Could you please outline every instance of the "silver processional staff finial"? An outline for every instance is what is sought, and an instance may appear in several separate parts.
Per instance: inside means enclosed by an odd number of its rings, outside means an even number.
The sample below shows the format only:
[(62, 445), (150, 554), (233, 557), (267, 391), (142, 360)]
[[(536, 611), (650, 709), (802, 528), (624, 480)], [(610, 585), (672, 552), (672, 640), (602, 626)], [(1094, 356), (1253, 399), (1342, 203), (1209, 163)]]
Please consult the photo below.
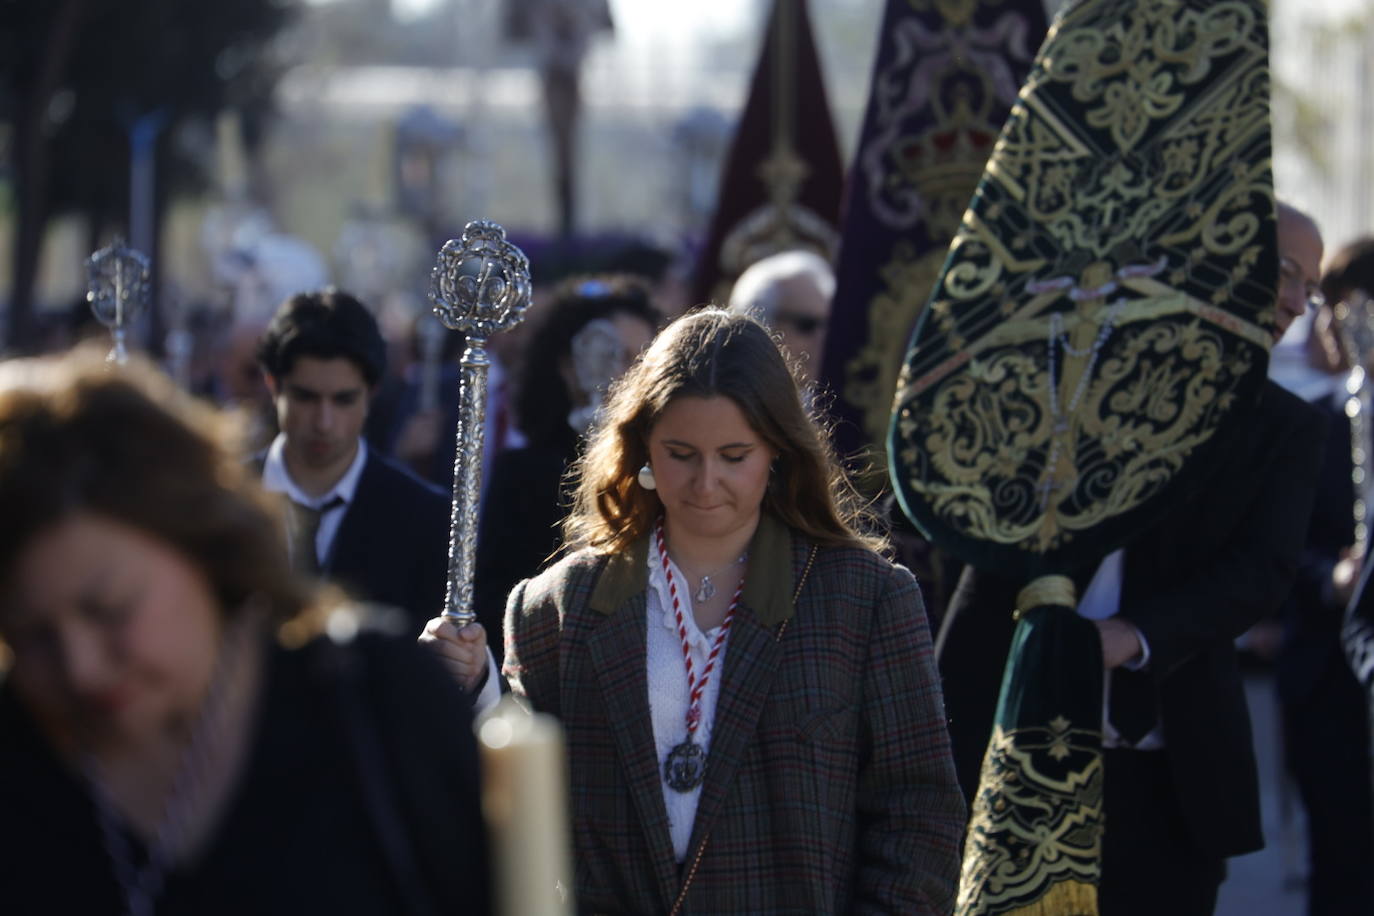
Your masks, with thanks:
[(468, 223), (461, 238), (449, 240), (440, 251), (432, 275), (430, 295), (436, 315), (444, 325), (467, 335), (485, 338), (514, 326), (522, 320), (531, 300), (530, 269), (528, 259), (518, 247), (508, 241), (504, 229), (493, 221), (479, 220)]
[(107, 360), (121, 365), (127, 362), (126, 335), (128, 325), (138, 318), (147, 305), (150, 292), (150, 263), (146, 256), (117, 239), (114, 243), (93, 253), (85, 262), (87, 274), (87, 300), (96, 319), (110, 329), (113, 337), (113, 345)]

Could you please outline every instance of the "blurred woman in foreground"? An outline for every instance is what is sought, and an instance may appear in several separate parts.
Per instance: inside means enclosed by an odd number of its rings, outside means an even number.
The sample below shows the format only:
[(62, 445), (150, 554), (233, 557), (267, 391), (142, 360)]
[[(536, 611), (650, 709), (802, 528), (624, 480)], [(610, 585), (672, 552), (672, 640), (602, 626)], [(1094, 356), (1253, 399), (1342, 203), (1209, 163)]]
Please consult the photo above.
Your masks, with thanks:
[(487, 911), (487, 881), (475, 752), (462, 698), (439, 668), (406, 642), (374, 633), (362, 609), (330, 605), (304, 592), (290, 574), (279, 521), (230, 444), (228, 419), (192, 402), (149, 367), (108, 370), (98, 356), (88, 353), (47, 361), (0, 363), (0, 637), (12, 658), (0, 688), (0, 903), (6, 913), (350, 913)]

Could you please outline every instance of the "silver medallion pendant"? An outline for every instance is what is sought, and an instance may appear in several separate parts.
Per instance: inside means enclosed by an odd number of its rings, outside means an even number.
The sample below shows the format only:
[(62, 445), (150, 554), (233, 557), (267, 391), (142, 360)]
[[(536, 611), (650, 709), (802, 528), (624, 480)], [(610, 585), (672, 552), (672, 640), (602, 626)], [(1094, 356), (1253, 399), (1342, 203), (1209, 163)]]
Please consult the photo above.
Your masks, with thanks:
[(664, 765), (664, 779), (668, 786), (678, 792), (689, 792), (701, 784), (704, 777), (706, 754), (702, 747), (693, 743), (690, 737), (675, 747), (669, 752)]
[(710, 600), (716, 593), (716, 589), (709, 576), (703, 576), (698, 589), (694, 594), (695, 601), (702, 602)]

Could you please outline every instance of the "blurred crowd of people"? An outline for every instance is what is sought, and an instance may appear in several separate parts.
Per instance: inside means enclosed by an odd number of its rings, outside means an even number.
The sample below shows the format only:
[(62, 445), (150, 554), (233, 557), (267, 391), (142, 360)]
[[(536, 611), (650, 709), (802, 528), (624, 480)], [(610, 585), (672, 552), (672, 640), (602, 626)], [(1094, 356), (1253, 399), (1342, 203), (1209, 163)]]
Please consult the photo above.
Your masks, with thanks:
[[(756, 865), (770, 876), (740, 882), (707, 866), (705, 898), (727, 908), (788, 898), (822, 909), (862, 892), (943, 913), (954, 887), (964, 797), (973, 797), (997, 686), (982, 660), (1002, 658), (978, 609), (1013, 602), (993, 576), (968, 570), (953, 596), (893, 580), (903, 612), (865, 603), (867, 577), (891, 578), (884, 521), (847, 508), (814, 399), (835, 277), (823, 258), (793, 250), (760, 261), (741, 276), (726, 308), (685, 315), (643, 275), (577, 274), (538, 292), (527, 323), (491, 340), (484, 486), (473, 592), (478, 624), (461, 631), (443, 618), (462, 337), (425, 318), (393, 340), (367, 303), (332, 287), (290, 295), (256, 332), (223, 325), (192, 378), (192, 393), (236, 412), (214, 415), (142, 363), (111, 375), (90, 340), (61, 357), (0, 363), (0, 504), (5, 510), (0, 631), (13, 660), (0, 711), (5, 808), (39, 829), (3, 832), (6, 888), (86, 911), (114, 911), (114, 893), (134, 912), (267, 911), (234, 895), (233, 868), (246, 868), (287, 901), (344, 912), (484, 910), (489, 905), (469, 720), (510, 684), (569, 728), (580, 895), (600, 906), (633, 899), (650, 910), (673, 902), (677, 880), (650, 879), (657, 854), (622, 805), (639, 790), (602, 773), (617, 742), (647, 741), (665, 775), (671, 861), (699, 865), (707, 837), (690, 830), (703, 806), (732, 857), (769, 849)], [(1258, 430), (1229, 486), (1212, 488), (1198, 512), (1249, 518), (1255, 526), (1160, 563), (1154, 575), (1108, 557), (1084, 597), (1134, 612), (1115, 661), (1179, 667), (1156, 693), (1145, 733), (1132, 737), (1106, 721), (1116, 809), (1143, 825), (1164, 810), (1168, 821), (1113, 837), (1108, 852), (1189, 876), (1195, 899), (1169, 885), (1180, 912), (1210, 912), (1225, 856), (1260, 842), (1244, 791), (1214, 791), (1194, 769), (1140, 769), (1141, 749), (1187, 746), (1191, 759), (1239, 757), (1216, 773), (1240, 779), (1253, 752), (1236, 701), (1230, 649), (1194, 656), (1141, 613), (1155, 582), (1192, 582), (1211, 553), (1270, 557), (1281, 542), (1303, 540), (1292, 593), (1263, 595), (1268, 612), (1236, 644), (1276, 673), (1286, 765), (1307, 813), (1309, 913), (1353, 913), (1374, 910), (1374, 832), (1368, 692), (1347, 663), (1340, 637), (1348, 606), (1364, 599), (1362, 481), (1370, 450), (1360, 374), (1374, 334), (1366, 305), (1374, 282), (1374, 239), (1356, 239), (1324, 261), (1320, 230), (1309, 216), (1280, 203), (1278, 329), (1269, 376), (1292, 395), (1267, 394), (1269, 425), (1302, 400), (1324, 415), (1327, 433), (1285, 432), (1323, 454), (1310, 520), (1279, 516), (1266, 474), (1294, 489), (1303, 472)], [(848, 830), (894, 812), (831, 772), (849, 810), (835, 842), (812, 847), (783, 834), (821, 825), (759, 785), (748, 795), (785, 833), (760, 833), (757, 818), (720, 813), (701, 791), (698, 751), (740, 728), (713, 659), (740, 606), (758, 614), (765, 642), (829, 606), (892, 631), (883, 657), (866, 629), (851, 646), (806, 643), (801, 655), (839, 664), (823, 682), (797, 670), (795, 688), (885, 720), (883, 735), (919, 727), (925, 738), (905, 746), (849, 748), (871, 767), (930, 760), (924, 813), (872, 849)], [(629, 683), (623, 721), (599, 704), (582, 679), (606, 678), (577, 629), (638, 593), (638, 624), (612, 645), (617, 653), (648, 651), (648, 709)], [(266, 850), (328, 849), (331, 875), (342, 869), (329, 835), (352, 837), (346, 879), (304, 899), (293, 867), (276, 871)], [(775, 855), (790, 856), (840, 884), (774, 884)], [(112, 867), (97, 883), (62, 882), (55, 865), (74, 854)], [(1116, 884), (1109, 864), (1103, 912), (1131, 912), (1137, 885)], [(768, 781), (797, 775), (766, 756), (731, 762)], [(606, 557), (632, 558), (612, 599), (597, 578)], [(917, 535), (899, 532), (896, 545), (910, 563), (949, 564), (941, 553), (901, 548)], [(303, 812), (289, 831), (266, 827), (286, 798)], [(446, 679), (402, 646), (420, 632)], [(692, 592), (696, 618), (673, 617), (680, 591)], [(696, 680), (711, 687), (702, 731)], [(69, 332), (98, 338), (74, 310)], [(352, 762), (344, 771), (322, 759), (332, 748)], [(752, 650), (735, 623), (731, 655)], [(327, 804), (327, 795), (363, 799), (356, 809)], [(685, 740), (674, 723), (678, 704), (689, 709)], [(662, 673), (685, 657), (688, 679)], [(452, 814), (426, 828), (433, 804)], [(917, 567), (923, 584), (949, 572)], [(331, 775), (302, 783), (303, 768)]]
[[(478, 539), (475, 605), (479, 621), (459, 632), (444, 616), (457, 386), (454, 347), (387, 341), (374, 311), (349, 292), (328, 287), (288, 295), (255, 337), (251, 373), (238, 346), (222, 348), (223, 376), (202, 376), (189, 392), (143, 357), (115, 366), (99, 342), (0, 364), (0, 631), (7, 654), (0, 689), (0, 762), (7, 827), (0, 831), (0, 876), (7, 912), (488, 912), (492, 902), (472, 716), (493, 706), (507, 681), (537, 709), (559, 715), (567, 735), (579, 907), (644, 912), (680, 907), (691, 888), (694, 908), (840, 910), (861, 898), (889, 911), (942, 913), (952, 906), (964, 812), (952, 770), (924, 608), (912, 573), (884, 559), (885, 541), (840, 473), (809, 391), (831, 282), (823, 263), (786, 255), (741, 304), (674, 317), (643, 279), (618, 273), (572, 277), (544, 294), (526, 331), (495, 343), (484, 434), (491, 445)], [(809, 800), (818, 769), (792, 760), (798, 717), (818, 703), (841, 702), (810, 741), (833, 740), (824, 806)], [(571, 632), (617, 608), (614, 650), (588, 649)], [(588, 583), (605, 573), (600, 587), (624, 590), (609, 607), (587, 593), (562, 606), (570, 580)], [(613, 670), (630, 675), (609, 705), (593, 682)], [(726, 778), (755, 801), (722, 806)], [(774, 670), (786, 691), (763, 703)], [(74, 855), (85, 878), (64, 878)], [(629, 739), (617, 766), (605, 756)]]

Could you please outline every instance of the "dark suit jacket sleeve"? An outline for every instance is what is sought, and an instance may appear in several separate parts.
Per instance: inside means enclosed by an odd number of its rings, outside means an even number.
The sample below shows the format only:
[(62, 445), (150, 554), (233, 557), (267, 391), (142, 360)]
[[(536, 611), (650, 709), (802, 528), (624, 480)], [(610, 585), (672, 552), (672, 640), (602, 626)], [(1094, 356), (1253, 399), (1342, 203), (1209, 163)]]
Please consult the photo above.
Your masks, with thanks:
[(1260, 619), (1275, 612), (1293, 585), (1311, 514), (1318, 466), (1324, 439), (1324, 417), (1301, 404), (1302, 409), (1266, 445), (1275, 450), (1267, 472), (1260, 477), (1233, 534), (1210, 563), (1176, 582), (1155, 583), (1128, 602), (1124, 597), (1121, 615), (1137, 626), (1149, 644), (1151, 670), (1163, 678), (1196, 653), (1219, 640), (1234, 639)]
[(502, 672), (507, 679), (512, 692), (529, 700), (535, 710), (560, 716), (558, 682), (559, 646), (561, 632), (560, 616), (552, 598), (546, 594), (527, 602), (526, 595), (530, 579), (519, 583), (511, 592), (506, 608), (504, 660)]
[(929, 627), (919, 589), (910, 571), (895, 566), (885, 585), (875, 613), (863, 683), (861, 725), (866, 750), (858, 784), (858, 869), (855, 912), (944, 914), (952, 909), (957, 885), (966, 806), (955, 776), (939, 678), (936, 670)]
[(1342, 552), (1354, 544), (1356, 534), (1354, 510), (1356, 495), (1352, 474), (1351, 423), (1339, 406), (1327, 398), (1312, 403), (1328, 420), (1328, 431), (1315, 490), (1314, 502), (1303, 553), (1292, 594), (1284, 607), (1290, 645), (1295, 634), (1307, 632), (1326, 649), (1330, 647), (1330, 634), (1339, 631), (1342, 609), (1333, 600), (1331, 576)]

